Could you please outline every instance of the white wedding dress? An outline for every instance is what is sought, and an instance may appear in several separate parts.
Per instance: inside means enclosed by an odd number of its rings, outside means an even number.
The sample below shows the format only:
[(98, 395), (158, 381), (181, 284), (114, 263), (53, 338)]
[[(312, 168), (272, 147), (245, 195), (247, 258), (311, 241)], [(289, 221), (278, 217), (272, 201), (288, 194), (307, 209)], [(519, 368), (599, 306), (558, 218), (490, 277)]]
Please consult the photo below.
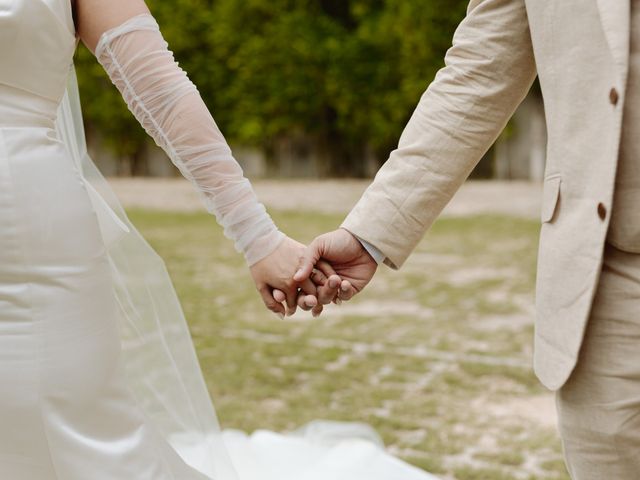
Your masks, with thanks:
[[(72, 65), (76, 43), (70, 0), (0, 0), (0, 480), (309, 480), (431, 480), (435, 478), (387, 454), (373, 431), (365, 425), (317, 422), (289, 435), (260, 431), (251, 436), (235, 431), (220, 431), (179, 304), (163, 264), (130, 223), (104, 180), (87, 155)], [(257, 200), (195, 89), (173, 60), (152, 17), (143, 14), (104, 34), (95, 53), (140, 122), (203, 196), (204, 202), (251, 264), (271, 252), (283, 237)]]

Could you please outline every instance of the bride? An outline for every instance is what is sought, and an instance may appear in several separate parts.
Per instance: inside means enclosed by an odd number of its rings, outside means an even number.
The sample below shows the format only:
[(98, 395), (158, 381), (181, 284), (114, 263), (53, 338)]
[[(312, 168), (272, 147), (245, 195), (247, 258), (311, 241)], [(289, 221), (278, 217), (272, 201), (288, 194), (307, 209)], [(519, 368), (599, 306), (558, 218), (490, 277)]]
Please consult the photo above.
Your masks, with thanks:
[(204, 203), (245, 256), (266, 307), (279, 314), (292, 313), (297, 306), (318, 309), (336, 296), (340, 282), (327, 264), (319, 265), (314, 281), (298, 285), (291, 281), (304, 247), (280, 233), (256, 197), (192, 83), (174, 61), (156, 23), (142, 0), (0, 0), (0, 283), (0, 478), (10, 480), (205, 480), (404, 479), (427, 480), (433, 477), (386, 454), (374, 432), (364, 425), (316, 422), (293, 434), (220, 432), (180, 306), (163, 264), (131, 224), (87, 154), (72, 63), (78, 37), (94, 52), (138, 120), (200, 193)]

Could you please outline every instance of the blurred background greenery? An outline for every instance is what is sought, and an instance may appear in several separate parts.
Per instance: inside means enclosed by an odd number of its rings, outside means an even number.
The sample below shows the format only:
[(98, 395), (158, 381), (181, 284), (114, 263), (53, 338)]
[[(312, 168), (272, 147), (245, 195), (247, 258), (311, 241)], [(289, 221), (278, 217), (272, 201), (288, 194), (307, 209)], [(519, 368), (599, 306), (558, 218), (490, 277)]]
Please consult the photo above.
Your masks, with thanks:
[[(149, 0), (149, 5), (177, 59), (193, 80), (228, 140), (233, 144), (255, 147), (264, 153), (267, 163), (277, 173), (278, 152), (282, 142), (293, 141), (315, 151), (320, 159), (316, 174), (324, 176), (362, 176), (367, 174), (365, 158), (373, 158), (374, 171), (394, 147), (418, 100), (441, 66), (456, 26), (465, 14), (467, 0)], [(89, 137), (97, 132), (116, 156), (132, 159), (131, 173), (144, 174), (144, 166), (136, 165), (136, 157), (142, 157), (147, 140), (99, 65), (85, 48), (78, 51), (77, 65)]]

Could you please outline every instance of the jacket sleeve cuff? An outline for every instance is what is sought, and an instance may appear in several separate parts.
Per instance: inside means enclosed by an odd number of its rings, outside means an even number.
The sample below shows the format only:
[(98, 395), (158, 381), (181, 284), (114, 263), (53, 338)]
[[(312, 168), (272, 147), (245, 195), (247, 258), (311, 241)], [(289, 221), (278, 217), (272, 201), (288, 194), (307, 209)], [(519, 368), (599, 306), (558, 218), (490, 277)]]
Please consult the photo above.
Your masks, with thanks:
[(385, 261), (386, 257), (379, 249), (367, 241), (355, 236), (355, 237), (362, 245), (364, 249), (368, 252), (378, 265), (382, 264)]

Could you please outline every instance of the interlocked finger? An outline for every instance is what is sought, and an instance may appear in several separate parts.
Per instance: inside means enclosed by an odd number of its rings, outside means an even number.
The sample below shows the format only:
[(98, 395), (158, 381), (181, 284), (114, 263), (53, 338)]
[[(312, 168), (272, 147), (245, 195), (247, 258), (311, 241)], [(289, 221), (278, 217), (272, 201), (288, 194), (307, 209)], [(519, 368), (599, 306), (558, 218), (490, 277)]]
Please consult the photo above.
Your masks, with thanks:
[(321, 271), (327, 279), (334, 275), (337, 275), (336, 271), (333, 268), (327, 261), (321, 259), (317, 263), (315, 268)]
[(312, 295), (307, 295), (300, 291), (298, 298), (298, 305), (302, 310), (307, 311), (312, 310), (316, 305), (317, 307), (318, 302), (316, 297)]
[(337, 296), (341, 283), (341, 279), (336, 275), (331, 275), (323, 286), (318, 288), (318, 299), (319, 303), (325, 305), (331, 303)]
[(277, 314), (280, 318), (284, 318), (285, 310), (282, 304), (275, 299), (273, 294), (276, 292), (272, 293), (270, 288), (268, 286), (264, 286), (259, 289), (259, 292), (267, 309)]
[(357, 293), (355, 289), (348, 280), (343, 280), (340, 285), (340, 288), (337, 295), (337, 298), (342, 301), (348, 301)]
[(320, 286), (324, 286), (328, 278), (323, 272), (323, 271), (317, 268), (314, 268), (309, 278), (315, 285)]
[(312, 314), (315, 318), (316, 317), (320, 316), (324, 308), (323, 304), (319, 303), (312, 309)]
[(274, 289), (273, 292), (273, 297), (277, 302), (281, 304), (285, 302), (286, 300), (286, 296), (284, 292), (278, 289)]
[(301, 288), (298, 294), (297, 303), (300, 308), (306, 311), (310, 310), (318, 304), (317, 296), (317, 287), (311, 279), (308, 279), (301, 283)]

